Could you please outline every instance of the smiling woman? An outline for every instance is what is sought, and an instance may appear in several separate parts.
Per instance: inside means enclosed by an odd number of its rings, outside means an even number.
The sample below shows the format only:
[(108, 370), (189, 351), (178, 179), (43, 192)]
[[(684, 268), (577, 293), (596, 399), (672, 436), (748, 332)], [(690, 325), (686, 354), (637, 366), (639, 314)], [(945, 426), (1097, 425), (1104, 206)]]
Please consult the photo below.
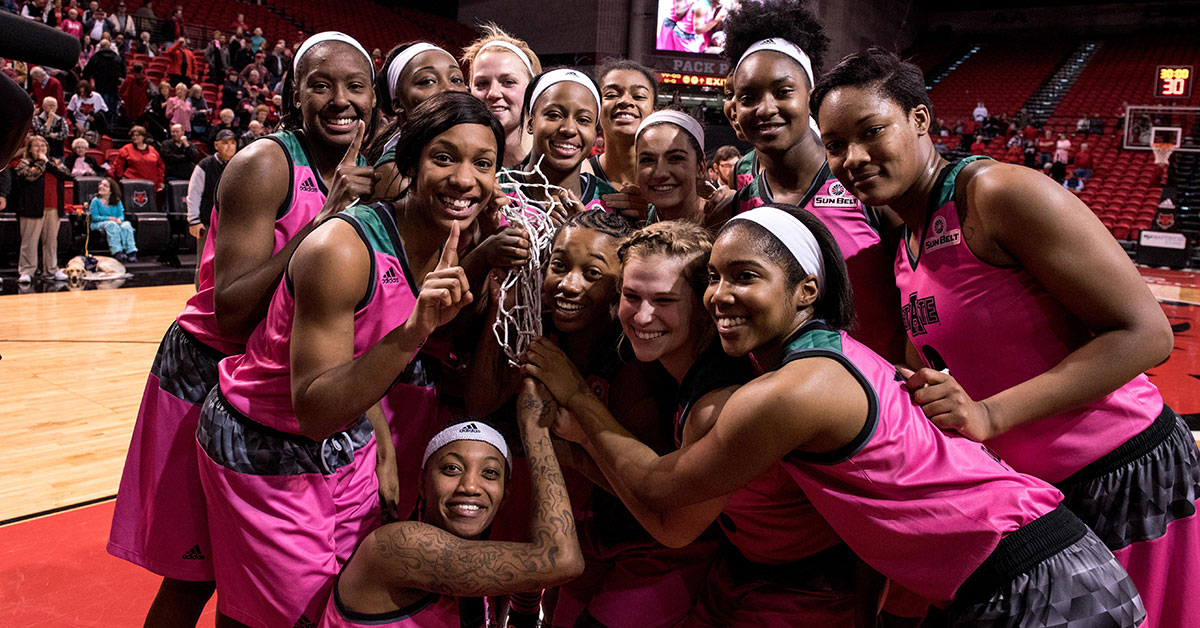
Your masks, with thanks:
[(485, 24), (482, 28), (484, 35), (474, 41), (464, 49), (461, 60), (468, 65), (470, 74), (469, 87), (471, 93), (488, 105), (489, 109), (502, 122), (506, 135), (505, 166), (512, 166), (520, 163), (528, 153), (527, 137), (522, 131), (522, 107), (525, 90), (535, 75), (542, 73), (542, 66), (537, 56), (523, 40), (513, 37), (495, 24)]
[[(247, 342), (245, 353), (219, 364), (219, 385), (208, 394), (197, 431), (201, 471), (211, 529), (222, 531), (213, 543), (218, 588), (237, 593), (222, 594), (221, 613), (253, 626), (290, 625), (320, 616), (338, 567), (379, 520), (375, 447), (381, 446), (381, 460), (391, 459), (387, 420), (422, 434), (427, 416), (386, 415), (380, 403), (431, 332), (451, 319), (473, 299), (457, 261), (458, 236), (493, 199), (495, 170), (502, 153), (503, 129), (480, 102), (463, 93), (444, 93), (418, 106), (406, 122), (397, 153), (397, 168), (414, 182), (397, 202), (353, 206), (323, 223), (297, 247), (270, 302), (266, 318)], [(258, 582), (280, 583), (264, 590)]]
[[(219, 215), (214, 213), (198, 271), (198, 289), (164, 337), (147, 382), (121, 482), (107, 551), (165, 577), (146, 622), (153, 624), (194, 624), (212, 593), (215, 579), (214, 548), (196, 457), (196, 428), (204, 397), (218, 383), (217, 364), (224, 356), (244, 353), (249, 335), (267, 313), (269, 300), (298, 244), (318, 223), (346, 207), (354, 198), (370, 194), (373, 172), (357, 157), (366, 119), (370, 120), (375, 102), (370, 88), (373, 72), (368, 55), (354, 39), (337, 32), (315, 34), (300, 49), (286, 85), (284, 129), (242, 150), (229, 163), (218, 195)], [(236, 594), (223, 595), (220, 611), (225, 613)]]

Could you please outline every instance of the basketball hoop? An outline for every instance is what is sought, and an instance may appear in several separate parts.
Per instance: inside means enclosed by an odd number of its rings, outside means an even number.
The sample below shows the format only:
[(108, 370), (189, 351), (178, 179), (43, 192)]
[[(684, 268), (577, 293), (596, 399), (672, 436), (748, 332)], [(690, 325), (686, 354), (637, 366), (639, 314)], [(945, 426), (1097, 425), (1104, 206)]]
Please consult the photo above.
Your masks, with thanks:
[(1176, 147), (1174, 143), (1164, 143), (1156, 142), (1152, 144), (1152, 148), (1156, 165), (1165, 167), (1169, 165), (1170, 156), (1174, 151)]

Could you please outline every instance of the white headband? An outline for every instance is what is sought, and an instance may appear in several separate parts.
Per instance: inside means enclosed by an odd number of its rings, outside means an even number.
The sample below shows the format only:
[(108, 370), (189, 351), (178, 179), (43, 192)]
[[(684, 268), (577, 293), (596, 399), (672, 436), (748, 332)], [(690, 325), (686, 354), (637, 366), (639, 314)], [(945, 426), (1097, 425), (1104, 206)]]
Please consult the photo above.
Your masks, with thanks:
[[(797, 61), (802, 67), (806, 73), (810, 89), (816, 86), (810, 58), (803, 50), (791, 42), (781, 38), (769, 38), (757, 42), (750, 46), (741, 57), (734, 69), (734, 72), (746, 58), (752, 54), (765, 50), (769, 50), (781, 53)], [(815, 119), (810, 116), (809, 125), (811, 129), (819, 135), (820, 131)]]
[(749, 55), (765, 50), (769, 50), (781, 53), (797, 61), (804, 69), (809, 82), (810, 89), (815, 86), (815, 80), (810, 58), (803, 50), (791, 42), (781, 38), (768, 38), (757, 42), (750, 46), (738, 61), (738, 67)]
[(749, 220), (765, 228), (783, 243), (798, 262), (805, 273), (815, 275), (818, 281), (818, 295), (823, 294), (825, 286), (825, 271), (820, 247), (811, 231), (798, 219), (775, 207), (762, 206), (735, 216), (730, 220)]
[(427, 51), (436, 50), (444, 53), (457, 63), (452, 54), (435, 45), (424, 42), (419, 42), (408, 47), (398, 54), (387, 67), (388, 93), (393, 100), (396, 96), (399, 78), (406, 66), (418, 55)]
[(652, 125), (660, 123), (669, 123), (680, 127), (692, 136), (699, 145), (701, 154), (704, 152), (704, 134), (699, 122), (690, 116), (681, 112), (672, 110), (662, 110), (653, 113), (642, 121), (635, 134), (635, 141), (645, 129)]
[(515, 54), (521, 59), (528, 70), (531, 77), (535, 75), (531, 60), (527, 54), (518, 47), (508, 42), (500, 40), (493, 40), (480, 47), (476, 53), (475, 58), (477, 59), (480, 54), (486, 49), (490, 47), (499, 47), (507, 50)]
[(326, 31), (314, 35), (305, 40), (298, 50), (293, 61), (293, 74), (297, 74), (301, 58), (312, 48), (318, 44), (331, 41), (338, 41), (349, 44), (359, 51), (367, 59), (371, 72), (371, 77), (374, 81), (375, 73), (374, 63), (370, 55), (357, 40), (343, 33), (335, 31)]
[(504, 437), (495, 429), (476, 420), (453, 425), (443, 430), (433, 437), (426, 447), (422, 461), (422, 469), (433, 454), (450, 443), (466, 440), (484, 442), (494, 446), (503, 456), (510, 469), (512, 465), (510, 454)]
[(584, 75), (575, 69), (561, 68), (543, 73), (532, 95), (529, 106), (532, 111), (540, 95), (550, 87), (557, 83), (564, 82), (574, 82), (587, 88), (594, 98), (597, 106), (597, 115), (599, 115), (601, 98), (594, 84)]

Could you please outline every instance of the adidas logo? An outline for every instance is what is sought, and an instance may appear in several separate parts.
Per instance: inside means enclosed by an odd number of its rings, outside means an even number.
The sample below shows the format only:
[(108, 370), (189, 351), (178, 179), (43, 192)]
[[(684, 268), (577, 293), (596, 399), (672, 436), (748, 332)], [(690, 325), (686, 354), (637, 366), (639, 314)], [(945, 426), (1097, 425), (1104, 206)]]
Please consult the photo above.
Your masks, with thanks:
[(196, 545), (183, 554), (181, 558), (187, 560), (205, 560), (206, 558), (199, 545)]
[(312, 621), (308, 619), (305, 615), (301, 615), (301, 617), (294, 623), (292, 628), (316, 628), (317, 625)]
[(384, 275), (382, 279), (382, 283), (386, 285), (391, 284), (397, 284), (400, 280), (394, 268), (389, 268)]
[(309, 176), (301, 183), (299, 189), (303, 192), (317, 192), (319, 191), (313, 180), (311, 176)]
[(469, 423), (469, 424), (459, 429), (459, 433), (471, 433), (476, 434), (481, 433), (481, 430), (473, 423)]

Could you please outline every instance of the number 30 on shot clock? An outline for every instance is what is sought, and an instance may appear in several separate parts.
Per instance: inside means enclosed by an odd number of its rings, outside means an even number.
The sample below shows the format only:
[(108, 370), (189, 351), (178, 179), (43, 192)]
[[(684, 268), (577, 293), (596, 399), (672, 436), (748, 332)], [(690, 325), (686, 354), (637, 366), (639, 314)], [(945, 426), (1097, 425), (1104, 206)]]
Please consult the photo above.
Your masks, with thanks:
[(1165, 65), (1158, 67), (1156, 78), (1156, 88), (1155, 93), (1156, 97), (1186, 98), (1191, 95), (1193, 79), (1193, 66), (1169, 66)]

